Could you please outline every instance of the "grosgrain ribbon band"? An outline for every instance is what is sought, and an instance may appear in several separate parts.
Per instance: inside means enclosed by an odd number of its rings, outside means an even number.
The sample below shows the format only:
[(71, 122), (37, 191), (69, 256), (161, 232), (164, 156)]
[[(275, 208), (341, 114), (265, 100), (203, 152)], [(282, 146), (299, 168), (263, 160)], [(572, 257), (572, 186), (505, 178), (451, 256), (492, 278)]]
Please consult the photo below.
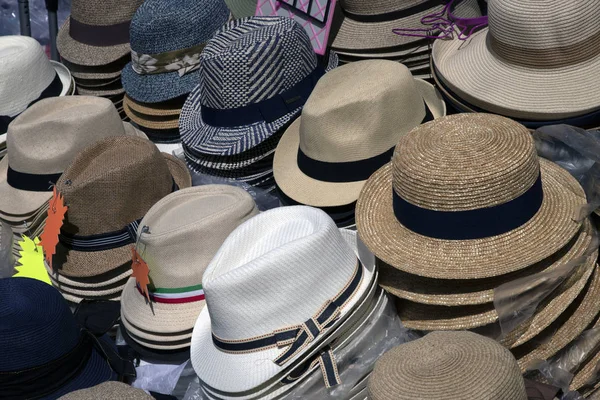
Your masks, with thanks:
[(324, 68), (318, 67), (315, 70), (293, 87), (273, 97), (260, 102), (237, 108), (229, 109), (217, 109), (208, 107), (203, 105), (201, 108), (201, 115), (204, 122), (209, 125), (216, 127), (236, 127), (249, 125), (260, 122), (265, 122), (269, 123), (273, 122), (304, 105), (319, 79), (325, 73)]
[(130, 27), (131, 21), (125, 21), (117, 24), (109, 25), (91, 25), (78, 21), (72, 17), (70, 17), (69, 35), (76, 41), (85, 44), (93, 46), (104, 47), (112, 46), (129, 43), (130, 35)]
[(416, 233), (432, 238), (450, 240), (464, 240), (477, 239), (500, 235), (520, 227), (536, 215), (542, 204), (544, 195), (542, 186), (541, 175), (539, 175), (534, 184), (520, 196), (508, 202), (491, 207), (462, 211), (440, 211), (422, 208), (410, 203), (402, 198), (392, 189), (393, 195), (393, 210), (398, 221), (405, 227)]
[(442, 5), (448, 1), (446, 0), (429, 0), (409, 8), (380, 14), (373, 14), (369, 15), (363, 14), (355, 14), (344, 10), (344, 15), (349, 18), (356, 21), (372, 23), (393, 21), (409, 17), (413, 15), (421, 13), (437, 6)]
[(48, 192), (52, 192), (53, 185), (55, 184), (63, 173), (49, 174), (36, 174), (24, 173), (13, 170), (10, 166), (8, 166), (7, 175), (7, 183), (12, 187), (16, 189), (28, 191)]
[[(175, 304), (179, 304), (195, 302), (205, 300), (205, 297), (202, 285), (196, 285), (194, 286), (179, 288), (163, 288), (149, 289), (149, 296), (151, 301), (158, 303)], [(139, 294), (146, 298), (146, 296), (142, 291), (139, 285), (136, 285)]]

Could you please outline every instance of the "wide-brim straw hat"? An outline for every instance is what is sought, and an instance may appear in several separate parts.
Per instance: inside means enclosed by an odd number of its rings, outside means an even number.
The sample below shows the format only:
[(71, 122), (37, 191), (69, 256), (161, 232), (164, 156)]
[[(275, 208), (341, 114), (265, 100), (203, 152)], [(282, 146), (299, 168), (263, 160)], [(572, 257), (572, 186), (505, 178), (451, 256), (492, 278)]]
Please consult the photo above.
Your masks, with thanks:
[[(529, 120), (549, 120), (566, 118), (589, 113), (600, 108), (600, 95), (598, 83), (594, 78), (600, 70), (600, 29), (596, 23), (600, 15), (600, 8), (594, 3), (554, 0), (524, 8), (518, 0), (494, 0), (489, 2), (489, 27), (471, 36), (468, 41), (454, 40), (436, 40), (433, 49), (433, 61), (440, 74), (440, 79), (450, 87), (452, 91), (472, 104), (493, 113)], [(574, 28), (579, 30), (577, 35), (570, 35)], [(550, 25), (544, 23), (550, 19), (555, 22)]]
[[(365, 244), (384, 262), (402, 271), (424, 277), (446, 279), (477, 279), (498, 276), (523, 269), (551, 256), (565, 246), (579, 231), (581, 224), (578, 218), (581, 206), (586, 204), (585, 194), (577, 181), (565, 170), (553, 163), (537, 157), (532, 139), (526, 127), (506, 118), (487, 114), (461, 114), (441, 118), (419, 126), (402, 138), (395, 151), (393, 160), (372, 175), (364, 186), (357, 203), (356, 212), (357, 228)], [(446, 211), (471, 209), (480, 210), (481, 204), (505, 204), (523, 195), (525, 189), (532, 191), (534, 180), (544, 193), (537, 199), (533, 215), (515, 228), (495, 230), (493, 236), (468, 233), (475, 238), (460, 240), (425, 236), (409, 229), (399, 222), (394, 212), (393, 195), (400, 189), (420, 210), (439, 218), (441, 213), (429, 211), (432, 207)], [(477, 219), (477, 229), (491, 229), (489, 222), (484, 225)], [(428, 224), (428, 228), (437, 230), (445, 227)], [(518, 187), (518, 181), (524, 179), (528, 180)]]
[(60, 397), (60, 400), (94, 400), (101, 399), (128, 400), (153, 400), (154, 398), (146, 393), (144, 390), (131, 387), (131, 386), (121, 382), (114, 382), (110, 381), (90, 388), (75, 391)]
[[(362, 49), (367, 54), (374, 49), (393, 51), (405, 50), (412, 47), (413, 42), (420, 42), (421, 38), (399, 35), (392, 32), (394, 28), (411, 29), (431, 29), (431, 27), (420, 23), (424, 16), (441, 13), (445, 6), (442, 1), (417, 0), (403, 1), (405, 17), (397, 19), (390, 19), (398, 8), (398, 2), (381, 1), (373, 2), (364, 2), (360, 0), (346, 0), (342, 6), (344, 18), (337, 32), (331, 32), (335, 37), (331, 45), (333, 50), (351, 51), (358, 54)], [(455, 5), (453, 12), (455, 16), (466, 18), (473, 18), (481, 16), (481, 11), (477, 0), (462, 0)], [(354, 19), (348, 12), (365, 16), (381, 15), (385, 22), (363, 22)], [(412, 12), (411, 9), (418, 10), (418, 12)], [(428, 7), (423, 11), (422, 6)]]

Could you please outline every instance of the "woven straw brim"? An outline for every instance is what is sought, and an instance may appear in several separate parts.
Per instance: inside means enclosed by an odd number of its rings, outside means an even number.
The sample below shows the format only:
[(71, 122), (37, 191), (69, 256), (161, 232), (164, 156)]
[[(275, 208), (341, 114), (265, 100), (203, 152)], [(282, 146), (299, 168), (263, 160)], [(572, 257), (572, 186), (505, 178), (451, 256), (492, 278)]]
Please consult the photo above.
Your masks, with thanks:
[(163, 120), (159, 120), (159, 118), (152, 116), (145, 116), (139, 112), (133, 111), (129, 106), (129, 104), (124, 98), (123, 103), (123, 109), (126, 115), (134, 122), (142, 127), (145, 127), (153, 129), (173, 129), (178, 128), (178, 124), (179, 120), (177, 115), (173, 118), (172, 116), (167, 117)]
[(598, 301), (600, 294), (600, 276), (599, 269), (595, 268), (594, 273), (586, 289), (572, 305), (565, 311), (561, 317), (548, 327), (541, 334), (537, 336), (535, 340), (518, 347), (512, 350), (523, 372), (530, 363), (535, 360), (545, 360), (551, 357), (557, 353), (578, 337), (596, 318), (600, 311), (600, 301)]
[[(122, 326), (130, 337), (132, 339), (138, 344), (151, 350), (174, 350), (187, 349), (190, 347), (191, 337), (191, 332), (185, 337), (178, 340), (172, 337), (166, 335), (158, 337), (156, 335), (154, 339), (146, 339), (144, 334), (136, 329), (129, 322), (126, 317), (122, 319)], [(142, 333), (142, 335), (138, 334)]]
[[(578, 370), (570, 384), (570, 390), (574, 391), (578, 391), (587, 384), (590, 379), (595, 375), (596, 369), (600, 360), (600, 352), (597, 346), (592, 357), (585, 361), (579, 370)], [(600, 319), (595, 322), (593, 329), (600, 327)]]
[(0, 220), (1, 220), (10, 225), (13, 229), (19, 225), (23, 224), (24, 222), (31, 223), (38, 220), (42, 215), (44, 219), (48, 209), (48, 202), (45, 202), (41, 207), (30, 214), (20, 215), (16, 215), (6, 214), (0, 211)]
[[(279, 142), (275, 154), (273, 168), (275, 179), (279, 188), (289, 197), (298, 203), (318, 207), (330, 207), (346, 205), (356, 202), (366, 180), (350, 182), (331, 182), (321, 181), (308, 176), (299, 168), (297, 161), (300, 142), (300, 130), (301, 116), (290, 125)], [(424, 101), (435, 119), (446, 115), (446, 106), (437, 90), (430, 84), (422, 80), (415, 80), (416, 84)]]
[(75, 40), (69, 35), (70, 27), (70, 18), (67, 18), (62, 26), (59, 30), (56, 40), (57, 48), (62, 57), (72, 63), (88, 66), (98, 66), (111, 63), (129, 54), (131, 50), (129, 43), (112, 46), (93, 46), (82, 43)]
[(74, 295), (71, 294), (63, 291), (60, 292), (64, 299), (74, 304), (78, 304), (85, 300), (101, 300), (120, 301), (120, 294), (118, 294), (114, 297), (96, 297), (98, 298), (86, 297), (86, 298)]
[[(438, 13), (443, 10), (444, 5), (438, 5), (422, 12), (400, 19), (383, 22), (361, 22), (345, 17), (331, 45), (334, 50), (359, 50), (382, 49), (405, 45), (419, 41), (423, 38), (397, 35), (391, 31), (396, 28), (411, 29), (431, 29), (431, 27), (422, 24), (421, 19), (429, 14)], [(477, 0), (463, 0), (455, 7), (454, 15), (465, 18), (471, 18), (480, 16), (481, 12)]]
[(75, 296), (85, 298), (110, 298), (114, 297), (122, 292), (124, 288), (127, 281), (128, 277), (125, 277), (125, 279), (115, 283), (112, 285), (105, 286), (91, 289), (92, 290), (81, 290), (77, 288), (71, 287), (58, 282), (54, 278), (55, 275), (49, 274), (53, 286), (54, 286), (60, 291)]
[(357, 227), (361, 238), (373, 253), (384, 262), (405, 272), (425, 277), (445, 279), (478, 279), (498, 276), (523, 269), (551, 256), (565, 246), (580, 229), (581, 223), (576, 221), (579, 210), (586, 202), (583, 190), (576, 180), (565, 170), (553, 163), (540, 158), (540, 165), (544, 198), (539, 211), (529, 221), (518, 228), (501, 235), (471, 240), (445, 240), (426, 237), (413, 232), (403, 226), (395, 217), (392, 204), (392, 164), (388, 163), (369, 178), (358, 199), (356, 210)]
[(454, 40), (436, 40), (432, 52), (434, 63), (440, 74), (439, 78), (457, 95), (473, 105), (497, 114), (528, 120), (554, 120), (587, 114), (600, 108), (600, 94), (595, 77), (600, 73), (600, 55), (587, 61), (558, 68), (535, 68), (517, 65), (503, 60), (491, 51), (488, 41), (488, 28), (472, 35), (468, 41)]
[[(159, 345), (171, 345), (175, 343), (187, 340), (187, 347), (189, 347), (192, 333), (192, 328), (186, 331), (176, 332), (164, 334), (144, 330), (132, 324), (122, 312), (122, 316), (127, 322), (126, 327), (128, 332), (133, 334), (137, 337), (143, 340), (147, 340), (148, 342), (155, 341), (153, 342), (160, 341)], [(145, 304), (149, 308), (151, 307), (149, 303)]]
[(569, 244), (552, 256), (522, 270), (502, 276), (485, 279), (467, 280), (450, 280), (425, 278), (403, 272), (380, 261), (379, 266), (380, 277), (379, 284), (387, 291), (395, 296), (412, 302), (431, 305), (450, 306), (461, 306), (491, 303), (494, 299), (494, 289), (503, 284), (525, 276), (530, 276), (537, 273), (551, 271), (583, 255), (591, 242), (593, 234), (591, 221), (586, 218), (581, 230)]
[(97, 276), (87, 277), (81, 280), (73, 279), (52, 271), (46, 263), (45, 264), (46, 270), (53, 280), (58, 284), (69, 288), (92, 291), (97, 290), (104, 290), (107, 286), (111, 286), (121, 282), (123, 282), (122, 287), (131, 274), (130, 262), (111, 271), (106, 275), (102, 274)]
[(385, 59), (392, 59), (404, 57), (408, 57), (425, 54), (428, 56), (430, 55), (431, 46), (427, 44), (422, 44), (422, 42), (418, 42), (418, 46), (412, 47), (405, 49), (396, 51), (382, 52), (365, 52), (346, 50), (336, 50), (336, 54), (342, 59), (344, 56), (357, 57), (361, 57), (367, 59), (376, 59), (380, 58)]
[(106, 97), (111, 96), (124, 95), (126, 91), (122, 88), (107, 90), (101, 90), (89, 89), (78, 87), (77, 90), (78, 94), (83, 95), (95, 96)]
[(125, 94), (124, 102), (131, 110), (142, 114), (154, 116), (163, 116), (165, 117), (170, 116), (179, 118), (183, 104), (177, 107), (173, 104), (169, 102), (163, 103), (143, 103), (137, 102)]
[(121, 75), (121, 70), (118, 71), (110, 72), (101, 73), (103, 72), (83, 72), (71, 71), (72, 74), (76, 82), (80, 79), (89, 80), (98, 79), (102, 80), (115, 79), (115, 78), (120, 79)]
[(72, 77), (70, 72), (66, 66), (56, 61), (51, 60), (50, 62), (58, 75), (62, 85), (62, 90), (59, 96), (69, 95), (70, 90), (72, 87)]
[(79, 87), (86, 89), (93, 89), (91, 90), (103, 88), (105, 89), (107, 86), (111, 86), (117, 85), (122, 88), (120, 81), (120, 77), (104, 79), (77, 79), (77, 83)]

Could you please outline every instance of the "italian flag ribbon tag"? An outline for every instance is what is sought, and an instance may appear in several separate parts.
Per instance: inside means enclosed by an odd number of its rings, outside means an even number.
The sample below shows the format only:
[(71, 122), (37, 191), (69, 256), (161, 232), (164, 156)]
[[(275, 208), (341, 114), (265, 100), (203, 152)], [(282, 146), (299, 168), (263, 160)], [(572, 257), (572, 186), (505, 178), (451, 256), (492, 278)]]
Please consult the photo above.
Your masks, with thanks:
[[(179, 304), (183, 303), (187, 303), (205, 300), (204, 292), (201, 284), (180, 288), (148, 288), (149, 295), (151, 300), (157, 303)], [(138, 286), (138, 290), (140, 294), (144, 295), (139, 285)]]

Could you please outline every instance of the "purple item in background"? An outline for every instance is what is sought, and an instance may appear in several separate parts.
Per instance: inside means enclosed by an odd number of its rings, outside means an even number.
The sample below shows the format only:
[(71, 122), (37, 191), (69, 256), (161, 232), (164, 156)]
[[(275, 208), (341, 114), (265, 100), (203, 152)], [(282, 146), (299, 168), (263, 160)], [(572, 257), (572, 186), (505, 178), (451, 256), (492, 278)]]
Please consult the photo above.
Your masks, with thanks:
[[(48, 16), (46, 8), (45, 0), (29, 0), (31, 24), (32, 36), (36, 39), (43, 45), (49, 45), (49, 33)], [(13, 35), (20, 35), (18, 3), (16, 0), (0, 0), (0, 36)], [(58, 26), (61, 26), (70, 13), (71, 5), (71, 0), (59, 0), (58, 15)]]

